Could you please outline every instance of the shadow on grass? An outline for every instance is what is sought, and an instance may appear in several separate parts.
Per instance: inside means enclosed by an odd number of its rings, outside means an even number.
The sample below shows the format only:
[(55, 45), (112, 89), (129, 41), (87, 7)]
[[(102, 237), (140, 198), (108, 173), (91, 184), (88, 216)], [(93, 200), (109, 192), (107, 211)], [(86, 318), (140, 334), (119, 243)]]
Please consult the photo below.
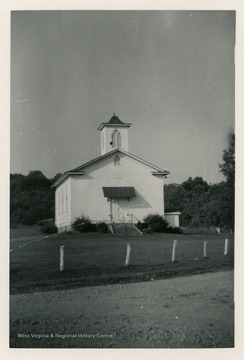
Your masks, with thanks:
[[(229, 254), (223, 257), (225, 236), (218, 235), (192, 234), (188, 236), (184, 234), (162, 234), (147, 235), (130, 238), (126, 237), (121, 238), (106, 234), (90, 234), (63, 234), (37, 242), (33, 242), (27, 246), (12, 252), (10, 258), (10, 290), (12, 294), (63, 289), (68, 289), (76, 287), (95, 286), (109, 284), (145, 281), (153, 281), (157, 279), (165, 279), (175, 277), (192, 275), (223, 270), (234, 269), (234, 238), (229, 240)], [(65, 271), (59, 271), (61, 245), (65, 247)], [(124, 266), (127, 244), (128, 240), (132, 247), (130, 265)], [(178, 237), (175, 262), (171, 263), (173, 240)], [(203, 258), (203, 243), (208, 239), (207, 252), (207, 258)]]
[[(203, 259), (197, 263), (193, 262), (194, 266), (190, 266), (186, 264), (182, 264), (179, 261), (169, 265), (140, 266), (130, 265), (126, 267), (120, 267), (115, 269), (114, 267), (94, 268), (85, 269), (81, 272), (68, 269), (61, 272), (53, 272), (51, 279), (33, 280), (16, 283), (11, 285), (11, 294), (25, 293), (29, 293), (41, 291), (65, 290), (82, 287), (105, 285), (114, 284), (139, 282), (173, 278), (182, 276), (186, 276), (233, 269), (233, 267), (226, 263), (218, 266), (203, 266), (207, 259)], [(16, 270), (10, 275), (16, 277), (18, 273)]]

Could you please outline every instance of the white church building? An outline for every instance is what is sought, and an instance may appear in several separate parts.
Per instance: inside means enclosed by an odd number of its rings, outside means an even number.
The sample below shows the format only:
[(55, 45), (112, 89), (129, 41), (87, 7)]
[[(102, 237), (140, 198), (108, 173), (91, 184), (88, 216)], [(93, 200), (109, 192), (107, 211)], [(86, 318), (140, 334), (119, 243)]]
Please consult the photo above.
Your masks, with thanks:
[(171, 213), (165, 214), (164, 209), (164, 193), (163, 180), (169, 173), (169, 171), (164, 170), (134, 155), (129, 152), (129, 142), (128, 133), (131, 123), (124, 123), (114, 114), (110, 120), (106, 123), (102, 123), (98, 128), (101, 135), (101, 155), (84, 164), (64, 173), (53, 185), (55, 189), (55, 223), (59, 232), (67, 231), (71, 229), (71, 225), (77, 217), (84, 216), (89, 217), (92, 222), (121, 223), (142, 221), (149, 214), (156, 213), (164, 216), (171, 226), (179, 226), (179, 218), (178, 213)]

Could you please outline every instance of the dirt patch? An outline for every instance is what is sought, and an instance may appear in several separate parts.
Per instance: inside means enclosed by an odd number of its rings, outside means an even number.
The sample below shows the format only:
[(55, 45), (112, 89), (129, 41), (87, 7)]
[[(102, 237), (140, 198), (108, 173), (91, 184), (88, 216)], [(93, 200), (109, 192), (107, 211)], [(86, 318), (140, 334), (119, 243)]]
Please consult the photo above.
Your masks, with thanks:
[(10, 328), (10, 346), (22, 348), (154, 348), (197, 348), (234, 347), (234, 326), (233, 271), (227, 271), (210, 274), (197, 275), (172, 279), (151, 281), (138, 283), (109, 285), (57, 291), (39, 292), (29, 294), (11, 295), (10, 300), (11, 323)]

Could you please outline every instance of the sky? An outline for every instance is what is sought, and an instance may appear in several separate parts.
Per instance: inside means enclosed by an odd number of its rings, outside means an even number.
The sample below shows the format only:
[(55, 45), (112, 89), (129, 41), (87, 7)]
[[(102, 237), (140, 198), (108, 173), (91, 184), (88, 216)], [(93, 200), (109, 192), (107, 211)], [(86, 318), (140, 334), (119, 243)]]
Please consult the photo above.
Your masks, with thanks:
[(10, 172), (26, 174), (34, 170), (39, 170), (49, 178), (74, 168), (100, 155), (100, 133), (97, 129), (101, 123), (109, 121), (114, 112), (124, 123), (132, 123), (129, 132), (129, 152), (170, 172), (165, 183), (180, 183), (191, 177), (202, 176), (209, 184), (225, 180), (219, 170), (219, 165), (222, 161), (223, 150), (229, 147), (229, 135), (234, 132), (235, 82), (234, 52), (235, 48), (235, 11), (151, 11), (13, 11), (11, 17), (11, 120), (10, 149), (11, 153)]

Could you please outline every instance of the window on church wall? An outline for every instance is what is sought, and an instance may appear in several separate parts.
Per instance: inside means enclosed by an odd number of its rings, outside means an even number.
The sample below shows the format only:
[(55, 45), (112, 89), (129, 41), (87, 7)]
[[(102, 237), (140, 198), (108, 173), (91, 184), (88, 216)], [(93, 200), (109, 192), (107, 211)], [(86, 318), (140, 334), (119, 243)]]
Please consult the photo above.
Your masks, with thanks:
[(114, 166), (120, 166), (120, 158), (117, 154), (114, 159)]
[(57, 210), (59, 216), (60, 214), (60, 192), (58, 189), (57, 194)]
[(103, 151), (105, 146), (104, 145), (105, 140), (104, 139), (104, 133), (102, 133), (102, 147)]
[(61, 191), (59, 188), (58, 195), (58, 211), (60, 216), (61, 214), (62, 209), (61, 206), (62, 206), (61, 201)]
[(63, 214), (64, 208), (64, 190), (62, 187), (61, 194), (61, 214)]
[(62, 187), (62, 194), (61, 192), (62, 196), (61, 194), (62, 202), (62, 215), (64, 212), (64, 190)]
[(66, 184), (66, 200), (65, 198), (66, 206), (66, 214), (68, 211), (68, 188)]

